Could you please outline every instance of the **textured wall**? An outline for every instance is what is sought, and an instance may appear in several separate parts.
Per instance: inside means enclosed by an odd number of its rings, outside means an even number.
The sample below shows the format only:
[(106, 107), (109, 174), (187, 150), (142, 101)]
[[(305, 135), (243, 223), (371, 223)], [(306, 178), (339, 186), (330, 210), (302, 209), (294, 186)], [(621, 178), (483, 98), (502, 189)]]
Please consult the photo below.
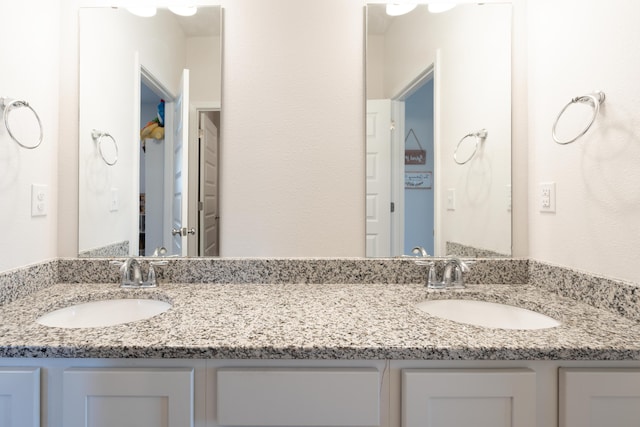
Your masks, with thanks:
[(225, 15), (221, 168), (221, 256), (364, 256), (364, 70), (363, 49), (364, 45), (363, 4), (356, 0), (325, 0), (318, 2), (291, 0), (234, 0), (225, 3)]
[[(616, 278), (640, 281), (637, 263), (640, 258), (640, 90), (640, 56), (635, 54), (640, 34), (637, 18), (640, 14), (640, 3), (630, 0), (619, 0), (604, 2), (585, 2), (578, 0), (537, 0), (528, 2), (529, 50), (529, 183), (530, 257)], [(600, 114), (592, 128), (584, 137), (570, 145), (562, 146), (553, 142), (551, 136), (552, 125), (561, 108), (572, 98), (597, 89), (603, 90), (607, 97)], [(538, 183), (554, 180), (557, 187), (557, 209), (555, 213), (539, 213)], [(577, 128), (579, 119), (568, 113), (561, 125)]]
[[(56, 162), (58, 146), (58, 84), (60, 13), (59, 3), (43, 0), (30, 0), (19, 2), (1, 2), (0, 10), (4, 22), (0, 27), (0, 55), (3, 59), (0, 71), (0, 96), (25, 100), (36, 110), (42, 121), (44, 140), (38, 149), (28, 150), (19, 147), (9, 136), (0, 118), (0, 223), (3, 227), (0, 249), (0, 271), (2, 271), (56, 257), (58, 187)], [(13, 132), (20, 135), (30, 134), (29, 141), (36, 141), (38, 136), (37, 121), (22, 109), (11, 112), (10, 125)], [(48, 185), (48, 215), (31, 218), (31, 187), (34, 183)]]

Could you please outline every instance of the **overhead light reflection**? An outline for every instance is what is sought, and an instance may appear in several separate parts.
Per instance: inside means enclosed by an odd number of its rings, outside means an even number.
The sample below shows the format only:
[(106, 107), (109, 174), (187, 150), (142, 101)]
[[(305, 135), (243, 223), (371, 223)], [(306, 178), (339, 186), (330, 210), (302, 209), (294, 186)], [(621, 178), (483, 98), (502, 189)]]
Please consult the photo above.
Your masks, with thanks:
[(428, 11), (431, 13), (441, 13), (452, 9), (455, 7), (455, 3), (447, 3), (441, 2), (443, 3), (432, 3), (428, 4)]
[(386, 11), (387, 15), (392, 16), (398, 16), (406, 14), (410, 12), (416, 8), (417, 4), (401, 3), (388, 3), (386, 6)]
[(148, 6), (135, 6), (133, 7), (127, 7), (127, 10), (131, 13), (137, 16), (144, 17), (151, 17), (155, 15), (156, 15), (156, 11), (157, 11), (155, 7)]
[(196, 14), (197, 12), (197, 7), (193, 6), (185, 7), (181, 7), (169, 6), (168, 9), (175, 14), (182, 16), (192, 16)]

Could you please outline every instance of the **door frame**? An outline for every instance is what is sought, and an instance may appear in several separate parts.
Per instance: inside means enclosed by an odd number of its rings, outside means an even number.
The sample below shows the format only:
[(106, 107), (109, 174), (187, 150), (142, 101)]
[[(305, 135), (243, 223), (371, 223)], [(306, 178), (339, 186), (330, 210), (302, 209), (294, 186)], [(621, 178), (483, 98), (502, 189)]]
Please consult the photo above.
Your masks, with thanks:
[[(188, 256), (201, 256), (202, 251), (203, 231), (201, 226), (202, 220), (202, 215), (199, 209), (200, 195), (199, 184), (200, 180), (199, 171), (199, 167), (200, 149), (196, 150), (189, 150), (189, 169), (188, 188), (190, 204), (188, 214), (188, 224), (197, 224), (196, 228), (197, 232), (197, 239), (189, 239), (188, 244)], [(216, 111), (221, 113), (221, 101), (199, 101), (201, 102), (191, 102), (189, 112), (189, 125), (190, 143), (192, 147), (199, 147), (199, 114), (203, 112)], [(221, 142), (222, 132), (218, 129), (219, 134), (218, 141), (218, 159), (221, 159), (220, 151), (222, 148)], [(218, 201), (220, 201), (220, 180), (218, 175)], [(218, 233), (218, 248), (220, 245), (220, 233)], [(218, 223), (218, 230), (220, 229), (221, 219)], [(218, 164), (218, 170), (220, 176), (220, 164)], [(218, 204), (218, 210), (220, 210), (220, 204)]]

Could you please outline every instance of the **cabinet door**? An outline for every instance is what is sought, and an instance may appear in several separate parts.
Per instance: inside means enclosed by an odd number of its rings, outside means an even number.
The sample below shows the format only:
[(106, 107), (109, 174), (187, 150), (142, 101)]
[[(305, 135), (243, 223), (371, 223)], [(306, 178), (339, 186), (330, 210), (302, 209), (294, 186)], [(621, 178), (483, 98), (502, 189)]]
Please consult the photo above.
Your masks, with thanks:
[(40, 423), (40, 368), (0, 368), (0, 426), (15, 427), (38, 427)]
[(347, 427), (380, 426), (380, 376), (378, 370), (373, 368), (317, 369), (306, 368), (294, 369), (266, 368), (225, 368), (217, 370), (217, 419), (219, 425), (244, 427), (253, 426), (304, 426)]
[(402, 371), (402, 427), (534, 427), (536, 423), (536, 384), (535, 373), (529, 369), (473, 370), (408, 369)]
[(561, 368), (559, 372), (559, 413), (560, 427), (637, 427), (640, 422), (640, 370), (626, 369), (575, 369)]
[(64, 390), (63, 418), (65, 427), (182, 427), (193, 426), (193, 369), (129, 369), (107, 368), (102, 369), (82, 368), (65, 369), (63, 378)]

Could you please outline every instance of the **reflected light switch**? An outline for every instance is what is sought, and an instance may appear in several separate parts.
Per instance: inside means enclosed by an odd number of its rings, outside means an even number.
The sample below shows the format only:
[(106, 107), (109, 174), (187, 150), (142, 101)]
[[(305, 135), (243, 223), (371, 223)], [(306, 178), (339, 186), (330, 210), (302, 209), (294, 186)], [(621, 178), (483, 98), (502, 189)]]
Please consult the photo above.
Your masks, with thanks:
[(110, 205), (109, 209), (111, 212), (118, 211), (119, 207), (118, 193), (118, 189), (116, 188), (111, 188), (110, 197)]
[(455, 202), (455, 189), (451, 188), (447, 190), (447, 210), (454, 210), (456, 209)]

